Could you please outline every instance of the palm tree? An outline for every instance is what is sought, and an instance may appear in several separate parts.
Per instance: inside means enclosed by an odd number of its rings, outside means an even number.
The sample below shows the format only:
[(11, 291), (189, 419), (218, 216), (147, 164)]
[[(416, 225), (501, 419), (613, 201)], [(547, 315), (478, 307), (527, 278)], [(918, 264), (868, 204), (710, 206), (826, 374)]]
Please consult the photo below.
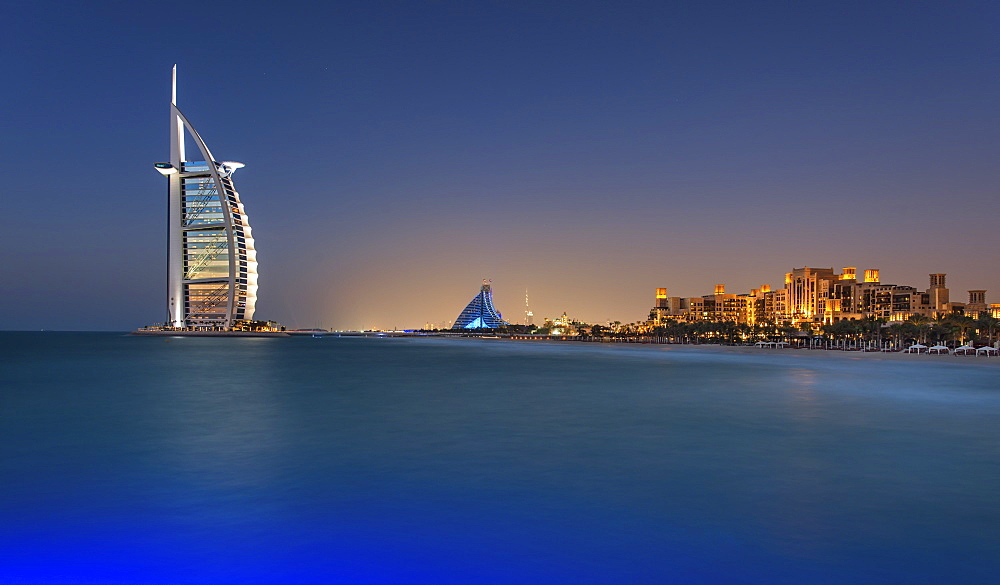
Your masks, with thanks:
[(778, 329), (778, 331), (786, 342), (793, 342), (793, 337), (798, 330), (790, 321), (784, 321)]
[(752, 341), (754, 336), (755, 330), (755, 326), (745, 323), (741, 323), (736, 326), (736, 332), (740, 339), (742, 343), (746, 343), (748, 339)]
[(907, 320), (908, 321), (896, 322), (889, 326), (890, 333), (895, 339), (895, 345), (900, 346), (906, 343), (919, 341), (920, 337), (923, 332), (920, 326), (911, 321)]
[(931, 330), (930, 319), (926, 316), (918, 314), (912, 314), (907, 320), (907, 322), (915, 326), (915, 336), (921, 344), (926, 342)]
[(985, 311), (976, 322), (976, 328), (980, 334), (986, 333), (986, 343), (993, 345), (995, 334), (1000, 327), (1000, 320), (994, 317)]
[(682, 342), (686, 342), (686, 338), (688, 337), (689, 328), (688, 323), (685, 322), (671, 321), (667, 327), (667, 334), (673, 338), (679, 338)]
[(948, 318), (960, 332), (960, 337), (959, 342), (963, 345), (967, 339), (969, 331), (975, 329), (976, 324), (976, 320), (970, 317), (962, 315), (953, 315)]
[(953, 314), (939, 314), (936, 318), (933, 325), (939, 336), (950, 342), (954, 342), (957, 338), (957, 333), (958, 329), (955, 325), (951, 318)]
[(869, 343), (873, 343), (881, 341), (882, 331), (885, 324), (886, 323), (884, 319), (873, 319), (867, 317), (857, 322), (857, 325), (864, 339)]

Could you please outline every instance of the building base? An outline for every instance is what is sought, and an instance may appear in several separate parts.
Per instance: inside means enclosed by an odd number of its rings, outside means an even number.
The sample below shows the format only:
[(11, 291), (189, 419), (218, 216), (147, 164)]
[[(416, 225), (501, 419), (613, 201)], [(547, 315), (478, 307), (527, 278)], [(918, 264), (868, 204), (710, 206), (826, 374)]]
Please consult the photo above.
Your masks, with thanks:
[(192, 337), (289, 337), (289, 333), (282, 331), (236, 331), (214, 330), (180, 329), (166, 329), (162, 328), (152, 329), (144, 329), (133, 330), (129, 335), (148, 336), (162, 336), (173, 337), (177, 336)]

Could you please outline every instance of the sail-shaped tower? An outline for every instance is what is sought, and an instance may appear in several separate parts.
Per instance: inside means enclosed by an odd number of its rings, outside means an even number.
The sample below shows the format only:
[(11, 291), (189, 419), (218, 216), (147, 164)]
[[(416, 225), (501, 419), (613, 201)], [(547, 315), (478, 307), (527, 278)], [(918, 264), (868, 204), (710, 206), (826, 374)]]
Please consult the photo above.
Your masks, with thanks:
[[(257, 261), (251, 229), (242, 203), (232, 181), (234, 171), (243, 167), (242, 163), (217, 160), (193, 126), (177, 107), (177, 77), (175, 64), (172, 74), (172, 92), (170, 108), (170, 160), (153, 165), (168, 179), (168, 222), (167, 327), (231, 329), (237, 321), (252, 321), (257, 295)], [(198, 154), (189, 159), (185, 150), (186, 135), (196, 144)]]
[(491, 286), (488, 281), (484, 281), (480, 291), (470, 302), (455, 320), (452, 329), (495, 329), (507, 325), (503, 320), (501, 315), (495, 308), (493, 304)]

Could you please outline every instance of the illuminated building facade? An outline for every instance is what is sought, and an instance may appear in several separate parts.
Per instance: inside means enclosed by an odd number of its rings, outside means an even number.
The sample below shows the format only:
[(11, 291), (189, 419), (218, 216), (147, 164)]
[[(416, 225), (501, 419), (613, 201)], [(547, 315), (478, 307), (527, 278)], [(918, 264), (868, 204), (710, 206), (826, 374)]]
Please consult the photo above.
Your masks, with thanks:
[(690, 310), (690, 303), (691, 299), (680, 297), (669, 297), (667, 288), (658, 288), (656, 291), (656, 303), (650, 314), (650, 319), (654, 321), (658, 324), (672, 318), (675, 319), (679, 316), (688, 314)]
[(456, 319), (452, 327), (456, 330), (467, 329), (495, 329), (507, 325), (500, 314), (495, 308), (493, 304), (491, 285), (485, 280), (480, 291), (468, 304)]
[(806, 268), (795, 269), (786, 275), (785, 281), (788, 292), (788, 300), (787, 313), (791, 321), (796, 322), (816, 320), (816, 316), (824, 314), (827, 309), (830, 284), (837, 279), (832, 269)]
[(543, 329), (548, 329), (549, 335), (577, 335), (581, 334), (581, 328), (585, 325), (571, 318), (564, 312), (561, 316), (555, 319), (545, 319), (543, 325)]
[(746, 294), (727, 294), (723, 285), (716, 285), (714, 294), (687, 298), (669, 297), (665, 288), (656, 288), (655, 305), (650, 313), (651, 324), (660, 324), (669, 320), (688, 321), (723, 321), (741, 324), (773, 324), (832, 323), (846, 319), (881, 319), (887, 321), (902, 321), (916, 315), (932, 318), (951, 313), (960, 313), (975, 317), (996, 312), (993, 305), (986, 304), (986, 290), (969, 291), (969, 304), (951, 302), (945, 274), (939, 273), (931, 274), (929, 290), (921, 291), (911, 286), (881, 283), (878, 269), (865, 270), (863, 282), (858, 281), (856, 267), (845, 267), (839, 275), (833, 268), (804, 267), (785, 274), (785, 288), (772, 291), (767, 284)]
[[(196, 130), (176, 106), (176, 65), (173, 70), (170, 112), (170, 161), (153, 165), (168, 179), (168, 269), (167, 273), (168, 327), (230, 329), (239, 322), (252, 320), (257, 296), (257, 261), (251, 229), (242, 203), (232, 181), (233, 172), (245, 165), (235, 162), (218, 162)], [(187, 135), (197, 148), (198, 156), (189, 159), (184, 146)]]

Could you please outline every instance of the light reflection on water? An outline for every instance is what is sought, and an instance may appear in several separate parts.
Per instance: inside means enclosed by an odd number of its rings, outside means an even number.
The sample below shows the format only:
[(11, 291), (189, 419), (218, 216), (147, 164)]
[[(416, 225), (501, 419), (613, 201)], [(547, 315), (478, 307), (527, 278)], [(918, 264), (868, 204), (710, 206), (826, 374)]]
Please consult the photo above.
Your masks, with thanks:
[(997, 507), (1000, 396), (994, 368), (927, 362), (831, 359), (802, 352), (744, 354), (675, 347), (614, 347), (465, 340), (345, 339), (149, 339), (93, 334), (4, 334), (3, 477), (17, 478), (0, 490), (0, 545), (14, 561), (0, 564), (0, 582), (69, 579), (130, 583), (284, 581), (316, 582), (843, 583), (895, 583), (989, 583), (998, 566)]

